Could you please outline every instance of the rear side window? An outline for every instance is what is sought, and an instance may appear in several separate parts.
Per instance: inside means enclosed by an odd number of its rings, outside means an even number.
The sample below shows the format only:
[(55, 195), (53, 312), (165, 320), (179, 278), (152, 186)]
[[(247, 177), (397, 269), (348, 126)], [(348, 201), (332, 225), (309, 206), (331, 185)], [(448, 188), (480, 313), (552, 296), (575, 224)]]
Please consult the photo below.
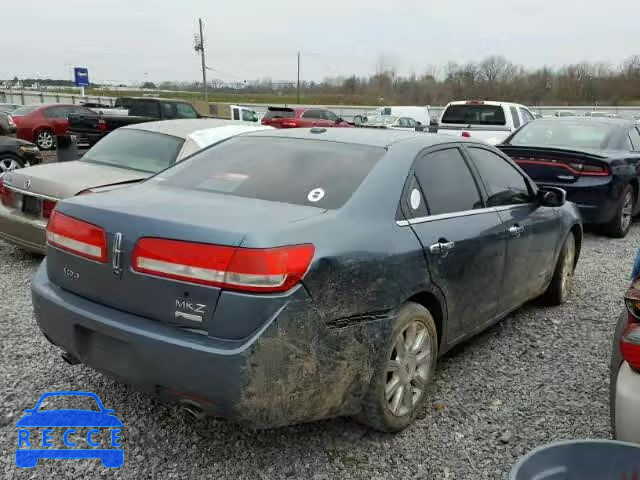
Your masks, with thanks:
[(270, 108), (265, 114), (263, 118), (267, 119), (284, 118), (294, 118), (295, 114), (294, 109), (282, 108)]
[(160, 106), (158, 102), (148, 101), (133, 101), (131, 105), (129, 115), (140, 116), (155, 118), (160, 118)]
[(521, 173), (519, 172), (503, 158), (496, 154), (485, 149), (470, 147), (468, 150), (479, 172), (488, 193), (487, 207), (491, 207), (524, 204), (532, 201), (532, 197), (527, 183)]
[(444, 112), (441, 123), (448, 124), (473, 125), (506, 125), (506, 120), (503, 108), (500, 106), (477, 104), (467, 104), (465, 105), (450, 105)]
[(299, 140), (287, 138), (242, 136), (233, 138), (198, 153), (155, 177), (155, 181), (161, 181), (162, 185), (189, 190), (197, 190), (250, 198), (330, 209), (340, 208), (351, 197), (385, 152), (383, 148), (310, 140)]
[(443, 214), (482, 208), (483, 204), (475, 182), (469, 169), (459, 150), (455, 148), (441, 150), (428, 154), (417, 161), (415, 171), (416, 176), (426, 198), (430, 215)]

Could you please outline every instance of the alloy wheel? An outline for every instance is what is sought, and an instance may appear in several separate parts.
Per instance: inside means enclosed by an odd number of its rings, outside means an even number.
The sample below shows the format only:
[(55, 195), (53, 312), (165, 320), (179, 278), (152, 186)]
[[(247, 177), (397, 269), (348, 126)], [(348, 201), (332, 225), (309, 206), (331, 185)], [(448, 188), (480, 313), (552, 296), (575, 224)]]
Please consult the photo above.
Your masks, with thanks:
[(3, 173), (17, 169), (21, 168), (20, 164), (14, 159), (10, 158), (3, 158), (5, 159), (0, 159), (0, 172)]
[(49, 149), (53, 147), (54, 140), (52, 134), (47, 131), (43, 131), (38, 133), (36, 141), (39, 148), (44, 149)]
[(387, 364), (387, 375), (385, 387), (385, 396), (389, 411), (396, 416), (404, 416), (411, 413), (420, 400), (428, 385), (429, 374), (432, 367), (432, 344), (429, 331), (424, 323), (414, 319), (399, 336), (397, 340)]

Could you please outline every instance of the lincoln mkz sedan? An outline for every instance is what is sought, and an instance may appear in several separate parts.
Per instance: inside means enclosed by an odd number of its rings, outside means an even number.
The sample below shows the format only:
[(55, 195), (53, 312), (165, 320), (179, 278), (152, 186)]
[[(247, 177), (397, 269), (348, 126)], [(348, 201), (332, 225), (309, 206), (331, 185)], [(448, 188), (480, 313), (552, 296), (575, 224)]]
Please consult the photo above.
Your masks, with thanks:
[(578, 212), (559, 189), (540, 189), (510, 159), (491, 146), (453, 137), (387, 130), (314, 128), (247, 133), (217, 144), (129, 189), (68, 199), (59, 204), (48, 223), (48, 255), (32, 281), (33, 302), (39, 327), (48, 339), (65, 351), (66, 359), (83, 363), (112, 376), (177, 397), (197, 410), (264, 428), (348, 414), (381, 431), (398, 431), (410, 425), (426, 400), (438, 356), (540, 295), (553, 305), (568, 299), (583, 236)]

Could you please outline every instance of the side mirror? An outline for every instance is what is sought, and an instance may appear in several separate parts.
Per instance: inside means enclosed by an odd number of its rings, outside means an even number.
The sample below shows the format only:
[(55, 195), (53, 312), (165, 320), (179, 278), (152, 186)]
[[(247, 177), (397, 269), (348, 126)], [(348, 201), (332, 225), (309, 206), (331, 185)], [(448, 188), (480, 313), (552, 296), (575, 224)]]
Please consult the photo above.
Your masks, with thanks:
[(26, 414), (31, 414), (35, 413), (35, 409), (25, 409), (24, 412)]
[(546, 187), (540, 188), (537, 192), (537, 201), (540, 206), (551, 207), (560, 207), (565, 204), (566, 200), (566, 191), (560, 188), (554, 187)]

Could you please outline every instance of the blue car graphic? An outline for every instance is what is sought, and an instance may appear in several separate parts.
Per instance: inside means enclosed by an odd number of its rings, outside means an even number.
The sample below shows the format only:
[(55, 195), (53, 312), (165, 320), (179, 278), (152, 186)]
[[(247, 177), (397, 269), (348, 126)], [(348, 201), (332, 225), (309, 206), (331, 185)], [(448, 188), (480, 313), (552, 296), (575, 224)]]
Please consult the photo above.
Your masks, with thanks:
[[(18, 446), (27, 446), (32, 448), (15, 449), (15, 461), (17, 466), (23, 468), (31, 468), (36, 466), (39, 459), (51, 458), (56, 459), (86, 459), (99, 458), (105, 468), (118, 468), (122, 466), (124, 461), (124, 453), (118, 440), (122, 423), (114, 414), (114, 410), (105, 408), (96, 394), (88, 392), (76, 391), (49, 392), (42, 395), (33, 409), (27, 409), (24, 416), (17, 422), (18, 432)], [(99, 407), (100, 411), (73, 409), (65, 409), (38, 411), (46, 398), (61, 396), (76, 396), (93, 398)], [(76, 442), (70, 443), (71, 435), (76, 433), (74, 427), (79, 428), (88, 427), (92, 428), (86, 435), (87, 444), (97, 448), (53, 448), (51, 437), (53, 429), (57, 427), (67, 427), (64, 436), (64, 445), (68, 447), (74, 447)], [(105, 448), (98, 442), (94, 442), (94, 436), (101, 432), (98, 428), (111, 428), (110, 448)], [(31, 428), (46, 427), (42, 432), (42, 443), (39, 437), (30, 440)]]

